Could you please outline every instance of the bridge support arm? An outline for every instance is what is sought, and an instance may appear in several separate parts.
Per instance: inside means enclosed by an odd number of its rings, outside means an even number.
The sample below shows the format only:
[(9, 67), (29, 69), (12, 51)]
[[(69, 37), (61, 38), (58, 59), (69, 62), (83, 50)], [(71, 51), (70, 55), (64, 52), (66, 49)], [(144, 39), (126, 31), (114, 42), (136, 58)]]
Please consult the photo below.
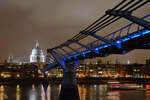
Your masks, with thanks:
[(68, 45), (69, 46), (65, 46), (70, 49), (76, 53), (80, 53), (78, 51), (72, 48)]
[(115, 45), (117, 44), (112, 41), (106, 39), (100, 36), (95, 34), (92, 34), (90, 35), (99, 40), (105, 41), (103, 42), (110, 44)]
[(150, 22), (147, 21), (132, 15), (131, 16), (131, 12), (127, 12), (126, 10), (126, 12), (114, 10), (107, 10), (106, 13), (107, 14), (109, 15), (122, 17), (126, 18), (126, 19), (131, 21), (135, 23), (144, 27), (145, 28), (150, 29)]
[(60, 50), (55, 49), (56, 53), (57, 52), (64, 57), (66, 57), (64, 54), (59, 51)]
[(63, 50), (69, 57), (71, 54), (69, 52), (62, 48), (59, 49)]
[(78, 41), (74, 42), (76, 43), (82, 47), (86, 48), (88, 50), (94, 51), (92, 49), (83, 44)]
[(116, 43), (110, 40), (106, 39), (105, 38), (98, 35), (96, 33), (84, 31), (82, 31), (79, 33), (91, 35), (93, 37), (104, 42), (109, 44), (114, 45), (118, 48), (121, 48), (121, 44)]

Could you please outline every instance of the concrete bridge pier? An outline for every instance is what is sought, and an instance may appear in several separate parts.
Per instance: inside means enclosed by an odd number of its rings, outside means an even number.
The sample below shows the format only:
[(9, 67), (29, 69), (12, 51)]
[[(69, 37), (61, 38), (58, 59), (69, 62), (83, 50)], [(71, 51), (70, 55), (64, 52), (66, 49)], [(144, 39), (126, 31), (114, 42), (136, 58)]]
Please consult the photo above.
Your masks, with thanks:
[(70, 63), (72, 64), (66, 64), (65, 68), (64, 69), (64, 74), (62, 82), (61, 90), (60, 93), (59, 100), (80, 100), (79, 95), (77, 84), (75, 70), (74, 63)]

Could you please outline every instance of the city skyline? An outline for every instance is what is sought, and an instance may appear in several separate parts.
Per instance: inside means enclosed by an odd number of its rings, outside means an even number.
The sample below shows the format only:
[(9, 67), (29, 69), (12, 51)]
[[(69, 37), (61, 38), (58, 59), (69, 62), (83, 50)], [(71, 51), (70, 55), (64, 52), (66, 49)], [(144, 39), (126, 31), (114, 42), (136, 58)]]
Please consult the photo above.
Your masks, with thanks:
[[(134, 50), (128, 53), (123, 55), (115, 54), (110, 55), (107, 57), (99, 57), (92, 59), (86, 59), (85, 62), (96, 62), (100, 60), (102, 60), (102, 63), (106, 63), (109, 62), (111, 64), (116, 64), (116, 60), (119, 59), (121, 65), (122, 64), (132, 64), (136, 63), (141, 64), (146, 64), (146, 60), (150, 59), (150, 56), (148, 56), (150, 55), (144, 56), (150, 52), (149, 50), (145, 50), (145, 54), (146, 53), (143, 57), (142, 55), (143, 55), (142, 51), (144, 50)], [(30, 62), (30, 55), (32, 52), (32, 48), (31, 51), (25, 54), (29, 54), (27, 55), (26, 55), (19, 60), (20, 61), (24, 62), (23, 58), (24, 59), (28, 62)], [(13, 55), (9, 55), (9, 56), (13, 56), (14, 60), (13, 58), (14, 61), (17, 60), (16, 56), (12, 54)], [(141, 58), (138, 58), (139, 55)], [(1, 61), (2, 64), (4, 61)], [(45, 52), (44, 49), (43, 52)], [(138, 54), (135, 53), (138, 52)], [(45, 55), (46, 57), (46, 54)]]
[[(16, 1), (7, 0), (9, 1), (0, 1), (0, 22), (1, 20), (0, 27), (0, 41), (1, 49), (0, 60), (1, 62), (12, 53), (17, 58), (18, 58), (31, 51), (32, 46), (33, 48), (34, 42), (35, 40), (39, 40), (42, 48), (43, 48), (45, 52), (47, 48), (51, 48), (58, 45), (63, 42), (67, 40), (75, 35), (81, 30), (105, 13), (104, 11), (115, 6), (120, 0), (114, 0), (108, 1), (104, 0), (98, 1), (100, 0), (92, 1), (88, 0), (84, 1), (73, 1), (73, 0), (65, 2), (66, 1), (55, 1), (49, 0), (51, 1), (29, 0), (20, 1), (14, 0)], [(125, 55), (117, 56), (109, 56), (108, 59), (113, 59), (114, 57), (126, 60), (130, 59), (134, 61), (136, 56), (138, 62), (140, 63), (144, 63), (145, 59), (145, 58), (149, 58), (150, 51), (148, 50), (135, 50)], [(130, 22), (124, 19), (122, 19), (116, 23), (111, 25), (107, 28), (103, 29), (100, 33), (101, 34), (107, 34), (129, 23)], [(147, 5), (134, 12), (139, 17), (143, 17), (141, 16), (145, 15), (150, 12), (149, 6)], [(83, 7), (83, 5), (87, 6), (91, 6), (89, 7)], [(84, 41), (88, 41), (88, 38), (87, 40)]]

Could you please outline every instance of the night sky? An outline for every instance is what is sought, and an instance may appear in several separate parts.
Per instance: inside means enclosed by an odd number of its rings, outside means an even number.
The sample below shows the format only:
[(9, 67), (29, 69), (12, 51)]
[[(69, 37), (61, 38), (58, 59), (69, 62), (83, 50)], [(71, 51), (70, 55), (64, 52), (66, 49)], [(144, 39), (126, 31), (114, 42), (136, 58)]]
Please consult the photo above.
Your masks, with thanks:
[[(111, 8), (115, 6), (120, 0), (0, 0), (0, 61), (2, 61), (7, 58), (8, 55), (13, 54), (14, 58), (19, 58), (24, 56), (28, 57), (32, 49), (35, 45), (35, 41), (39, 39), (40, 45), (40, 47), (46, 50), (47, 48), (51, 48), (58, 45), (63, 42), (77, 34), (80, 31), (86, 27), (97, 19), (104, 14), (106, 10)], [(122, 56), (115, 56), (117, 55), (110, 56), (106, 59), (119, 58), (123, 61), (125, 61), (129, 58), (132, 62), (138, 61), (140, 63), (144, 63), (145, 58), (150, 58), (150, 50), (135, 50), (137, 51), (133, 51), (126, 55)], [(99, 34), (107, 34), (129, 23), (129, 21), (122, 19), (99, 32)], [(147, 4), (147, 5), (141, 8), (134, 13), (135, 16), (141, 17), (149, 13), (150, 11), (150, 4)], [(89, 37), (88, 39), (84, 41), (88, 41), (91, 40)]]

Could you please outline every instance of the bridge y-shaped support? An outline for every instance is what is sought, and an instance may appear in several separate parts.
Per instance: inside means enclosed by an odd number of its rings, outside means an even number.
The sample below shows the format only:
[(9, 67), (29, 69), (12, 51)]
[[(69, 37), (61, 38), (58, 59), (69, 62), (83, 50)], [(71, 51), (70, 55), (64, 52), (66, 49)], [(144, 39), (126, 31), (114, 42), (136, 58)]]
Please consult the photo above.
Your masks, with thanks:
[(75, 41), (75, 43), (76, 43), (82, 47), (86, 48), (88, 50), (94, 51), (92, 49), (87, 46), (83, 44), (78, 41)]
[(116, 43), (113, 41), (106, 39), (105, 38), (98, 35), (94, 32), (95, 33), (86, 31), (82, 31), (79, 33), (86, 34), (87, 34), (97, 39), (109, 44), (114, 45), (118, 48), (121, 48), (121, 43)]
[(63, 77), (61, 89), (60, 94), (59, 100), (80, 100), (79, 95), (77, 84), (75, 72), (75, 68), (74, 63), (68, 63), (70, 64), (66, 64), (64, 71), (64, 76)]
[(61, 47), (60, 49), (63, 50), (68, 56), (72, 55), (70, 53)]
[(62, 53), (57, 49), (54, 50), (59, 53), (61, 56), (65, 57), (67, 56)]
[(110, 15), (115, 16), (123, 17), (135, 23), (144, 27), (145, 28), (150, 29), (150, 22), (147, 21), (132, 15), (131, 16), (131, 12), (124, 11), (126, 12), (122, 11), (112, 10), (108, 10), (107, 9), (106, 14)]
[(66, 47), (70, 49), (76, 53), (80, 53), (78, 51), (72, 48), (68, 45)]

